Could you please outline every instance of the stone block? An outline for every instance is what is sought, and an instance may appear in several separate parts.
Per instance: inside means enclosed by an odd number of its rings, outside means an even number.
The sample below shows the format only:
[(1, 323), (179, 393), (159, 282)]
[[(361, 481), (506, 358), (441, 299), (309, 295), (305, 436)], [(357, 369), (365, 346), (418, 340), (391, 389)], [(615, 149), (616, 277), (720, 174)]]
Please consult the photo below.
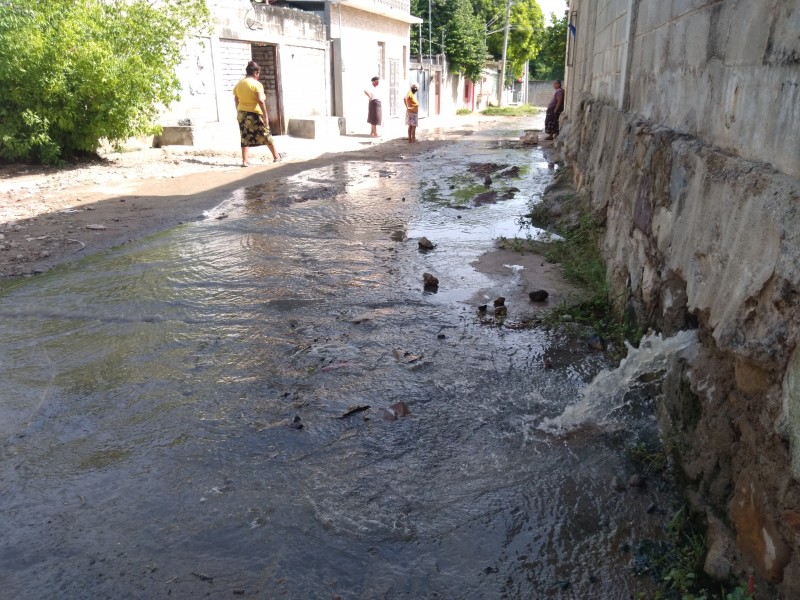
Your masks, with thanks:
[(290, 118), (288, 124), (288, 134), (293, 137), (297, 137), (307, 139), (320, 139), (345, 134), (345, 119), (341, 117), (305, 117), (303, 118)]
[(193, 127), (189, 126), (164, 126), (161, 134), (154, 136), (153, 141), (153, 147), (158, 148), (170, 145), (179, 145), (194, 146), (194, 134)]

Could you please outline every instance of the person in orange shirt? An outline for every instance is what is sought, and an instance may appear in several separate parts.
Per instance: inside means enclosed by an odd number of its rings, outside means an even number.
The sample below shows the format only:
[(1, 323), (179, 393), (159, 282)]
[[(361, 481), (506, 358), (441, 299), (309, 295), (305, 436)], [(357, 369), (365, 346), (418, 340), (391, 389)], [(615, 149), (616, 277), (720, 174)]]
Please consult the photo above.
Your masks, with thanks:
[(418, 125), (418, 121), (419, 103), (416, 96), (416, 92), (418, 91), (418, 87), (416, 84), (412, 84), (409, 91), (403, 100), (407, 110), (405, 121), (408, 128), (408, 138), (409, 142), (416, 142), (416, 129)]
[(267, 145), (273, 157), (273, 162), (279, 162), (284, 155), (277, 153), (269, 127), (267, 109), (265, 103), (266, 98), (263, 86), (258, 80), (260, 71), (259, 65), (253, 61), (249, 61), (246, 68), (246, 77), (237, 83), (233, 90), (240, 132), (242, 160), (242, 167), (249, 166), (248, 157), (249, 147)]

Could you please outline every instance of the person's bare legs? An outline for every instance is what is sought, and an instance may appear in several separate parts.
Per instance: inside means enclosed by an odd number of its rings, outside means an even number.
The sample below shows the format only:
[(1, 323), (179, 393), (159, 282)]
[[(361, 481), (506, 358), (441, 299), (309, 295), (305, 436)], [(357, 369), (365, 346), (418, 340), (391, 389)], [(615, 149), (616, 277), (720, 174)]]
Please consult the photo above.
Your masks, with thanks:
[(378, 135), (377, 130), (377, 125), (371, 124), (371, 129), (370, 136), (375, 137), (379, 136)]
[(274, 162), (278, 162), (280, 160), (280, 156), (276, 149), (274, 145), (274, 143), (268, 143), (267, 146), (269, 149), (272, 155), (273, 159)]
[(416, 126), (411, 126), (413, 127), (409, 127), (410, 133), (410, 141), (415, 142), (417, 141), (416, 134)]
[(246, 145), (241, 147), (242, 161), (242, 166), (249, 166), (248, 157), (248, 153), (249, 149)]

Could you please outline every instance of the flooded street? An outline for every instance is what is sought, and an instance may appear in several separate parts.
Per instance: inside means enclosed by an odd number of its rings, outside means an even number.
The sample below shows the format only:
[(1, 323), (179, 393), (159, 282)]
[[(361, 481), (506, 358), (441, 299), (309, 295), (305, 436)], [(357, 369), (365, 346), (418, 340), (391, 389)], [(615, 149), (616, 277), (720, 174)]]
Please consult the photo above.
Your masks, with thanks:
[[(475, 266), (499, 237), (535, 235), (517, 225), (553, 177), (542, 149), (521, 147), (518, 135), (542, 120), (532, 119), (452, 137), (452, 142), (388, 161), (347, 161), (272, 183), (238, 190), (201, 220), (36, 277), (0, 286), (0, 596), (12, 598), (405, 598), (627, 598), (650, 584), (632, 573), (632, 547), (641, 539), (659, 537), (665, 521), (656, 487), (615, 491), (609, 482), (633, 474), (623, 449), (643, 435), (620, 426), (581, 428), (560, 436), (538, 427), (577, 401), (595, 374), (609, 364), (605, 355), (541, 329), (498, 326), (476, 308), (499, 296), (528, 298), (516, 263), (496, 271)], [(509, 302), (508, 324), (524, 322), (536, 313), (532, 304)], [(474, 163), (502, 165), (490, 184), (468, 168)], [(472, 198), (490, 188), (514, 197), (477, 206)], [(425, 271), (440, 279), (438, 290), (422, 287)], [(425, 235), (437, 248), (422, 253), (416, 241)], [(546, 370), (543, 358), (557, 352), (560, 359)]]

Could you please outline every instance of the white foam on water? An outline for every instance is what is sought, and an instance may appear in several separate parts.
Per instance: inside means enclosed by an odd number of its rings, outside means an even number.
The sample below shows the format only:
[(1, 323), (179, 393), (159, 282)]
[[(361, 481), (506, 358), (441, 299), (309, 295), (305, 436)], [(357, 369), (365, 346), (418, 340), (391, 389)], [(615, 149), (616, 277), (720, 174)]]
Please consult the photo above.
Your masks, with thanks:
[(637, 349), (626, 342), (628, 353), (616, 369), (602, 371), (582, 390), (580, 399), (575, 403), (567, 407), (562, 414), (554, 418), (547, 418), (539, 425), (540, 429), (553, 433), (568, 431), (588, 423), (601, 423), (612, 413), (623, 406), (625, 394), (643, 375), (667, 371), (680, 359), (692, 360), (696, 353), (697, 335), (695, 330), (686, 330), (668, 338), (662, 338), (659, 333), (643, 337)]

